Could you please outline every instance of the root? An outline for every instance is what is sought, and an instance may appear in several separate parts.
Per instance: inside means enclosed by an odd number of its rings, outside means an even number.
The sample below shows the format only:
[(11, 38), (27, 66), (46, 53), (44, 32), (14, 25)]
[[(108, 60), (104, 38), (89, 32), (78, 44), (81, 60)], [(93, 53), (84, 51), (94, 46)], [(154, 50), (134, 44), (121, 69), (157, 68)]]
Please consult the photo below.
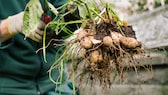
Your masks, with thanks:
[(56, 39), (51, 39), (45, 47), (45, 48), (42, 47), (37, 50), (36, 49), (36, 53), (37, 53), (41, 50), (45, 49), (49, 47), (53, 41), (56, 42), (52, 45), (58, 46), (62, 46), (66, 44), (57, 44), (57, 42), (60, 42), (64, 40)]

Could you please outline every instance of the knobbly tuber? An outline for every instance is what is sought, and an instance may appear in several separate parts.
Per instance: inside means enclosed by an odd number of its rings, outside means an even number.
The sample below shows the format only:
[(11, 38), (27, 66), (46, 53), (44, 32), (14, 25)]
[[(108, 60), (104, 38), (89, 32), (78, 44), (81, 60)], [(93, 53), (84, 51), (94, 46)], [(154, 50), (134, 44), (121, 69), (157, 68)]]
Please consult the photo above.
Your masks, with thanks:
[(141, 43), (134, 38), (128, 37), (121, 37), (120, 40), (121, 44), (127, 48), (129, 48), (133, 49), (137, 47), (140, 47), (141, 45)]
[(113, 41), (111, 37), (109, 36), (105, 36), (103, 39), (103, 45), (109, 47), (113, 45)]

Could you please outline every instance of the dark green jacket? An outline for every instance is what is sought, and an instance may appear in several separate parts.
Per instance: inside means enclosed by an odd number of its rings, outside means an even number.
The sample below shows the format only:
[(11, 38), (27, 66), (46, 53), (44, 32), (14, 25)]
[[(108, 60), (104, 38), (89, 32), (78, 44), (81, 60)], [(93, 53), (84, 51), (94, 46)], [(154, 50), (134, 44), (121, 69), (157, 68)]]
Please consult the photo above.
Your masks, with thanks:
[[(47, 48), (47, 63), (44, 63), (43, 59), (43, 55), (41, 51), (37, 53), (35, 51), (42, 47), (39, 43), (37, 43), (30, 39), (24, 40), (24, 35), (20, 34), (16, 34), (14, 37), (5, 42), (1, 43), (0, 48), (0, 95), (37, 95), (37, 93), (41, 93), (42, 95), (46, 95), (47, 93), (51, 91), (55, 91), (55, 84), (51, 82), (48, 76), (48, 71), (51, 65), (54, 61), (56, 57), (55, 55), (57, 50), (58, 49), (53, 46), (51, 46)], [(9, 16), (16, 14), (24, 10), (26, 3), (30, 0), (0, 0), (0, 20), (2, 20), (8, 17)], [(56, 7), (64, 3), (66, 1), (64, 0), (50, 0)], [(53, 79), (57, 79), (59, 75), (59, 71), (55, 70), (54, 72), (53, 70)], [(65, 94), (68, 95), (72, 95), (70, 94)]]

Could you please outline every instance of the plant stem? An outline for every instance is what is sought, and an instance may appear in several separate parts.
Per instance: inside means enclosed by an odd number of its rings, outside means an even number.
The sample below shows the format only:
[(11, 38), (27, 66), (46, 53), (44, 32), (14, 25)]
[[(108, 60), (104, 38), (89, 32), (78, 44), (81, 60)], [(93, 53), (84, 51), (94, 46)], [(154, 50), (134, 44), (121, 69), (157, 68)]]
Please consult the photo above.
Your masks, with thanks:
[(63, 22), (62, 23), (55, 21), (57, 22), (53, 22), (53, 24), (60, 24), (60, 25), (64, 24), (68, 25), (69, 24), (75, 24), (80, 23), (87, 22), (87, 20), (74, 20), (76, 21)]
[(46, 33), (47, 25), (44, 29), (43, 38), (43, 54), (44, 62), (47, 63), (46, 56), (46, 47), (45, 49), (46, 45), (45, 47), (46, 42), (45, 44), (46, 37)]
[(59, 91), (59, 95), (61, 95), (62, 87), (63, 75), (64, 68), (64, 64), (63, 60), (61, 60), (61, 64), (60, 77), (60, 85), (61, 91)]
[(89, 16), (89, 18), (92, 18), (92, 15), (90, 10), (87, 4), (88, 3), (84, 3), (88, 12)]
[(100, 18), (105, 22), (106, 22), (106, 19), (104, 18), (94, 10), (92, 8), (91, 11), (92, 11)]

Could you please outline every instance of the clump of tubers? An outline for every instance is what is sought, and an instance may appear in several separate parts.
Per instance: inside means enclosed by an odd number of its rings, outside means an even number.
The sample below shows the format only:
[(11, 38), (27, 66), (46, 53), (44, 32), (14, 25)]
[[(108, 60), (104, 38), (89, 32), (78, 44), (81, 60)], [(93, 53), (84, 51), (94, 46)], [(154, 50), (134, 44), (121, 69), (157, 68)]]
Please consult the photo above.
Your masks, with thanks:
[[(130, 33), (129, 30), (131, 28), (126, 25), (126, 26), (123, 27), (127, 29), (124, 31), (125, 30), (122, 31), (115, 26), (114, 24), (116, 24), (114, 20), (106, 22), (101, 22), (97, 24), (93, 25), (93, 28), (88, 28), (84, 27), (80, 30), (75, 39), (79, 46), (77, 47), (81, 48), (77, 51), (78, 58), (81, 59), (77, 62), (77, 66), (80, 63), (84, 63), (83, 70), (84, 70), (81, 75), (90, 75), (91, 79), (95, 79), (96, 81), (97, 77), (101, 83), (103, 82), (108, 85), (112, 84), (111, 83), (110, 78), (111, 72), (113, 72), (117, 75), (119, 74), (121, 78), (122, 78), (124, 70), (123, 63), (125, 66), (125, 62), (135, 62), (134, 59), (134, 54), (138, 54), (143, 53), (141, 48), (142, 46), (141, 42), (137, 41), (137, 39), (132, 37), (136, 35), (133, 34), (132, 36), (133, 29)], [(126, 66), (126, 68), (129, 68), (129, 66)], [(126, 59), (129, 61), (124, 61)]]

